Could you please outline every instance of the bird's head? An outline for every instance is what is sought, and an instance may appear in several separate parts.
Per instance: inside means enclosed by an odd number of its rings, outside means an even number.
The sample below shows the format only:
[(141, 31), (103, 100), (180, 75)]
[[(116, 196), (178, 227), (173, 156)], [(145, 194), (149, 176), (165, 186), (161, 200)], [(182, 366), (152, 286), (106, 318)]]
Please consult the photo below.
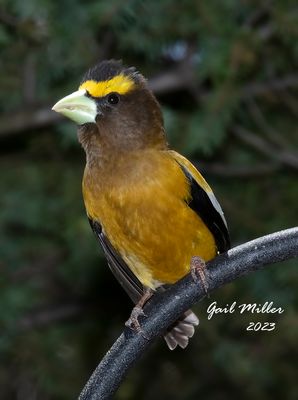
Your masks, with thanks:
[(106, 149), (111, 148), (125, 151), (151, 147), (157, 147), (161, 148), (166, 146), (162, 116), (159, 104), (148, 87), (145, 78), (132, 67), (128, 68), (124, 66), (121, 61), (110, 60), (101, 62), (85, 74), (77, 91), (63, 98), (54, 105), (53, 110), (69, 118), (79, 125), (78, 135), (79, 139), (86, 151), (99, 149), (101, 154)]

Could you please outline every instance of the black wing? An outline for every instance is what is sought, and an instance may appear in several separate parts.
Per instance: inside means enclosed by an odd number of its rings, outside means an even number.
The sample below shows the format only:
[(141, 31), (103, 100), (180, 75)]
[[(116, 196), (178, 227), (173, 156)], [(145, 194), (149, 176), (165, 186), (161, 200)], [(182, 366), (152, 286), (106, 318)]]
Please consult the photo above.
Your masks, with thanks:
[(108, 239), (103, 233), (101, 225), (97, 222), (89, 218), (89, 222), (93, 231), (99, 240), (106, 258), (109, 266), (114, 275), (124, 289), (127, 293), (134, 303), (137, 303), (142, 296), (144, 291), (143, 285), (133, 273), (112, 245)]
[(179, 163), (179, 164), (185, 175), (189, 181), (191, 190), (191, 199), (188, 203), (189, 207), (193, 209), (199, 216), (203, 221), (214, 236), (217, 248), (220, 253), (227, 251), (230, 247), (230, 241), (229, 234), (226, 222), (221, 208), (213, 193), (208, 194), (198, 183), (189, 171), (184, 166)]

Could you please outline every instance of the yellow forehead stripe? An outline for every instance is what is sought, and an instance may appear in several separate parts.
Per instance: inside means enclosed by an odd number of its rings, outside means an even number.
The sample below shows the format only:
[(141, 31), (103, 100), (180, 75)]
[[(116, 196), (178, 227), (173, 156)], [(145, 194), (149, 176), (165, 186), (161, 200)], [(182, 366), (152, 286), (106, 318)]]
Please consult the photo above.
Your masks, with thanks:
[(116, 76), (109, 80), (97, 82), (93, 80), (88, 80), (84, 82), (80, 85), (79, 89), (83, 89), (87, 90), (89, 94), (93, 97), (103, 97), (112, 92), (116, 92), (120, 94), (125, 94), (132, 90), (135, 85), (134, 81), (129, 77), (125, 75), (121, 74)]

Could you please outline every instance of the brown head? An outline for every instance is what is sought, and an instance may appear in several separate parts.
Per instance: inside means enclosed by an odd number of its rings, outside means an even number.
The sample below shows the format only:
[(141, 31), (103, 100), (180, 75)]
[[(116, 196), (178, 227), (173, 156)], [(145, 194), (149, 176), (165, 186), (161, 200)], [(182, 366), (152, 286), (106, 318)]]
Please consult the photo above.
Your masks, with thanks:
[(125, 68), (120, 61), (110, 60), (101, 62), (85, 74), (78, 90), (55, 104), (53, 109), (71, 119), (79, 125), (78, 134), (79, 140), (87, 153), (87, 160), (91, 157), (107, 157), (112, 153), (129, 152), (134, 150), (156, 148), (161, 149), (166, 148), (162, 115), (159, 104), (147, 85), (145, 78), (133, 68)]

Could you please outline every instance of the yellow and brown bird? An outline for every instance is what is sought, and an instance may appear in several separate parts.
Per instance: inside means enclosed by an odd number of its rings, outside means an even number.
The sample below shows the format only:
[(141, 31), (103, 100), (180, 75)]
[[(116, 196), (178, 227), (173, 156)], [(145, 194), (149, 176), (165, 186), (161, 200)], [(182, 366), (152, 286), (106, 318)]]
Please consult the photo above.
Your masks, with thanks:
[[(84, 201), (91, 226), (101, 245), (110, 267), (115, 276), (136, 305), (129, 320), (131, 325), (138, 325), (137, 319), (145, 302), (155, 290), (173, 284), (190, 272), (193, 257), (207, 261), (230, 248), (228, 229), (222, 210), (211, 189), (202, 176), (188, 160), (178, 153), (169, 149), (166, 139), (161, 109), (155, 97), (148, 87), (145, 78), (134, 68), (127, 68), (119, 61), (112, 60), (101, 62), (85, 74), (78, 90), (56, 103), (53, 109), (69, 118), (78, 124), (78, 138), (86, 153), (86, 165), (82, 184)], [(178, 345), (184, 349), (194, 332), (194, 326), (198, 325), (198, 319), (189, 309), (165, 335), (166, 342), (171, 350)]]

